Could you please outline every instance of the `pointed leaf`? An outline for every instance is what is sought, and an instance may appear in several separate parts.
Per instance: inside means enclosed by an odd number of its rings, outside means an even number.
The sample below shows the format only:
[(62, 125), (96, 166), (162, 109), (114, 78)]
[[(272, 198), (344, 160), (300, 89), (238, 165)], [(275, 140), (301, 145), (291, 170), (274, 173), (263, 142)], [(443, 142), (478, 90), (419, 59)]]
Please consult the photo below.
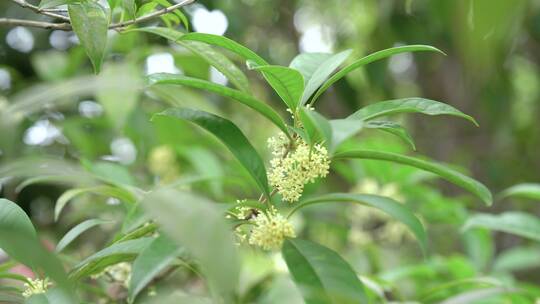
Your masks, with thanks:
[(350, 202), (363, 204), (372, 207), (376, 208), (386, 213), (395, 219), (406, 225), (416, 237), (423, 252), (426, 253), (427, 249), (427, 239), (424, 227), (417, 217), (404, 205), (390, 198), (376, 195), (364, 194), (334, 193), (308, 198), (303, 200), (294, 207), (290, 212), (288, 216), (290, 216), (300, 209), (313, 204), (335, 202)]
[(129, 288), (128, 292), (130, 301), (128, 302), (132, 303), (137, 295), (161, 272), (172, 263), (182, 250), (169, 239), (161, 235), (150, 243), (133, 262), (131, 278), (129, 284)]
[(304, 81), (301, 73), (295, 70), (287, 67), (272, 65), (255, 65), (251, 64), (250, 68), (261, 72), (267, 81), (288, 107), (294, 112), (299, 104), (304, 90)]
[(298, 239), (289, 239), (284, 242), (282, 253), (294, 281), (299, 288), (307, 304), (329, 304), (368, 303), (367, 297), (362, 283), (353, 269), (338, 253), (326, 247), (310, 241)]
[(540, 184), (526, 183), (518, 184), (506, 189), (500, 194), (500, 198), (515, 197), (536, 200), (540, 201)]
[(411, 45), (405, 46), (395, 47), (383, 50), (373, 53), (358, 60), (347, 66), (335, 74), (323, 84), (323, 86), (318, 89), (311, 102), (313, 104), (317, 99), (321, 95), (333, 84), (345, 76), (352, 71), (365, 65), (378, 60), (386, 58), (393, 55), (406, 52), (425, 51), (430, 51), (437, 52), (443, 54), (443, 52), (431, 46), (423, 45)]
[(301, 105), (298, 112), (303, 125), (307, 136), (311, 145), (322, 142), (327, 146), (331, 146), (332, 134), (332, 130), (329, 121), (320, 114), (314, 110), (310, 110), (302, 106)]
[(340, 144), (360, 131), (363, 127), (363, 121), (359, 120), (335, 119), (337, 120), (330, 120), (329, 122), (331, 127), (332, 133), (332, 137), (330, 153), (334, 151), (338, 148)]
[(222, 96), (231, 98), (255, 110), (272, 122), (286, 134), (288, 134), (288, 130), (283, 120), (270, 106), (246, 93), (223, 86), (203, 80), (175, 74), (158, 73), (148, 76), (148, 83), (152, 85), (157, 84), (178, 84), (206, 90), (218, 94)]
[(189, 33), (180, 37), (180, 40), (191, 41), (197, 41), (225, 48), (235, 53), (240, 56), (245, 60), (251, 60), (255, 62), (260, 65), (269, 65), (266, 61), (254, 52), (248, 48), (240, 44), (235, 41), (230, 39), (223, 36), (203, 33)]
[(320, 67), (321, 63), (329, 59), (333, 55), (330, 53), (319, 53), (302, 53), (296, 56), (290, 63), (289, 67), (299, 71), (304, 77), (305, 85), (309, 81), (317, 69)]
[(540, 241), (540, 218), (523, 212), (506, 212), (498, 215), (486, 214), (477, 214), (470, 217), (466, 222), (463, 227), (464, 230), (476, 227), (481, 227), (496, 231), (499, 231), (517, 235), (523, 237), (538, 241)]
[(58, 243), (55, 250), (57, 253), (62, 251), (66, 247), (74, 240), (80, 235), (86, 231), (96, 226), (109, 223), (112, 223), (112, 221), (103, 220), (99, 219), (91, 219), (83, 222), (77, 225), (67, 232)]
[(183, 33), (170, 28), (156, 27), (150, 27), (146, 28), (138, 28), (125, 32), (136, 31), (145, 32), (155, 34), (170, 40), (184, 47), (200, 57), (214, 67), (220, 72), (236, 87), (242, 91), (246, 92), (250, 91), (248, 79), (244, 73), (231, 61), (224, 55), (218, 52), (211, 47), (203, 43), (197, 41), (181, 40), (184, 34)]
[(95, 2), (91, 1), (68, 4), (68, 10), (73, 30), (79, 39), (94, 67), (94, 72), (99, 73), (106, 49), (107, 39), (107, 34), (109, 22), (107, 14), (102, 6)]
[[(309, 79), (305, 79), (306, 83), (305, 88), (300, 104), (304, 105), (315, 92), (345, 60), (349, 57), (353, 50), (346, 50), (332, 56), (323, 61), (320, 61), (316, 70), (314, 71)], [(295, 64), (298, 65), (298, 62)]]
[(413, 150), (417, 150), (416, 149), (414, 142), (411, 136), (405, 128), (398, 124), (393, 122), (387, 121), (368, 121), (364, 126), (371, 129), (378, 129), (389, 133), (397, 136), (407, 143)]
[(404, 99), (398, 99), (379, 102), (369, 105), (350, 115), (347, 119), (359, 119), (367, 121), (382, 116), (387, 116), (402, 113), (420, 113), (428, 115), (448, 115), (460, 117), (468, 120), (478, 126), (477, 122), (470, 116), (463, 113), (450, 105), (432, 100), (421, 98), (406, 98)]
[(447, 167), (441, 164), (426, 160), (389, 152), (366, 150), (354, 150), (337, 153), (334, 157), (336, 159), (351, 158), (380, 160), (398, 163), (414, 167), (431, 172), (450, 182), (467, 190), (481, 199), (488, 206), (492, 204), (492, 196), (490, 191), (481, 183), (461, 173)]
[(232, 303), (230, 298), (236, 289), (239, 278), (239, 263), (231, 227), (225, 222), (224, 211), (216, 204), (204, 198), (185, 192), (164, 188), (151, 192), (142, 199), (141, 203), (146, 212), (159, 223), (164, 231), (176, 244), (185, 248), (198, 262), (205, 277), (208, 281), (211, 290), (216, 296), (225, 297), (224, 303)]
[(198, 125), (215, 135), (219, 140), (223, 142), (254, 179), (261, 190), (268, 196), (269, 191), (265, 166), (262, 159), (239, 128), (230, 121), (221, 117), (203, 111), (181, 108), (172, 108), (156, 115), (153, 117), (167, 117), (189, 121)]

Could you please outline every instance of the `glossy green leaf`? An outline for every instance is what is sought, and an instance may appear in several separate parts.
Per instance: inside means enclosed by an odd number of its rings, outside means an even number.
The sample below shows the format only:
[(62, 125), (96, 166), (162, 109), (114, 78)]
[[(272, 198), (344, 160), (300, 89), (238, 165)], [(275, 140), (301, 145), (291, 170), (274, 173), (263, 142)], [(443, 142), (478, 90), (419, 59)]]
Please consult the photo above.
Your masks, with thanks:
[(93, 254), (74, 266), (70, 274), (71, 277), (75, 279), (80, 279), (100, 272), (108, 266), (122, 262), (131, 260), (143, 251), (155, 238), (147, 237), (115, 243)]
[(121, 5), (123, 9), (124, 9), (128, 16), (128, 18), (133, 19), (136, 17), (137, 6), (135, 2), (135, 0), (122, 0)]
[(329, 59), (334, 54), (328, 53), (321, 53), (316, 52), (312, 53), (301, 53), (296, 56), (290, 63), (289, 67), (299, 71), (304, 77), (305, 84), (307, 85), (308, 80), (312, 77), (316, 70), (320, 67), (321, 63)]
[(286, 239), (282, 249), (282, 254), (288, 267), (294, 281), (300, 290), (307, 304), (328, 304), (367, 303), (367, 297), (362, 283), (353, 269), (338, 253), (326, 247), (310, 241), (298, 239)]
[(206, 90), (218, 94), (222, 96), (231, 98), (253, 109), (271, 121), (286, 134), (288, 134), (288, 130), (283, 120), (270, 106), (250, 95), (243, 92), (203, 80), (175, 74), (158, 73), (148, 76), (148, 83), (152, 85), (157, 84), (177, 84)]
[(386, 213), (395, 219), (406, 225), (416, 237), (424, 254), (427, 250), (427, 239), (424, 227), (417, 217), (404, 205), (390, 198), (376, 195), (364, 194), (333, 193), (331, 194), (323, 195), (304, 199), (293, 207), (288, 216), (290, 216), (300, 209), (310, 205), (323, 203), (346, 202), (363, 204), (380, 210)]
[(331, 146), (332, 136), (332, 130), (329, 121), (320, 114), (314, 110), (310, 110), (302, 106), (298, 108), (299, 117), (302, 123), (310, 144), (314, 145), (312, 144), (323, 142), (327, 146)]
[(367, 150), (353, 150), (338, 153), (333, 157), (336, 159), (352, 158), (361, 159), (369, 159), (387, 161), (415, 167), (433, 173), (450, 182), (470, 192), (478, 197), (487, 205), (492, 205), (492, 193), (483, 184), (467, 176), (444, 165), (434, 162), (390, 152)]
[(207, 280), (211, 290), (216, 297), (221, 297), (225, 299), (224, 303), (229, 303), (238, 283), (239, 277), (239, 263), (231, 227), (225, 222), (224, 212), (219, 206), (204, 198), (185, 192), (164, 188), (151, 192), (142, 199), (141, 203), (146, 212), (160, 224), (165, 233), (180, 246), (184, 247), (199, 263), (203, 274)]
[(136, 201), (132, 194), (127, 191), (120, 188), (108, 186), (94, 186), (96, 187), (78, 188), (74, 188), (67, 191), (62, 194), (57, 200), (55, 206), (54, 213), (54, 217), (55, 221), (57, 221), (61, 213), (67, 204), (74, 198), (82, 194), (90, 193), (104, 196), (113, 197), (119, 199), (124, 202), (132, 203)]
[(189, 33), (184, 35), (179, 38), (180, 40), (193, 41), (197, 41), (221, 47), (233, 52), (240, 56), (245, 60), (251, 60), (255, 62), (260, 65), (269, 65), (264, 59), (248, 48), (240, 44), (235, 41), (230, 39), (223, 36), (204, 33)]
[(335, 119), (337, 120), (330, 120), (329, 122), (332, 132), (331, 149), (330, 153), (334, 151), (339, 147), (339, 145), (362, 130), (364, 123), (360, 120)]
[(36, 270), (41, 270), (49, 277), (53, 279), (63, 294), (63, 300), (56, 303), (60, 304), (67, 304), (76, 302), (72, 284), (68, 279), (64, 271), (63, 266), (58, 258), (44, 248), (38, 238), (34, 228), (30, 220), (23, 210), (16, 204), (5, 199), (0, 199), (0, 246), (11, 258)]
[(477, 214), (469, 217), (463, 227), (463, 230), (465, 230), (477, 227), (481, 227), (496, 231), (504, 232), (516, 235), (538, 241), (540, 241), (540, 218), (533, 215), (522, 212), (506, 212), (498, 215), (486, 214)]
[(250, 68), (261, 72), (266, 80), (287, 106), (294, 112), (299, 104), (304, 90), (304, 80), (302, 74), (295, 70), (287, 67), (272, 65), (255, 65), (251, 64)]
[(132, 303), (138, 294), (161, 272), (169, 266), (180, 253), (181, 249), (169, 239), (161, 235), (150, 243), (140, 254), (133, 263), (132, 268), (132, 272), (128, 291), (129, 302)]
[(91, 219), (83, 222), (77, 225), (67, 232), (58, 243), (55, 250), (56, 252), (60, 252), (74, 240), (80, 235), (86, 231), (96, 226), (109, 223), (112, 223), (112, 221), (103, 220), (99, 219)]
[[(322, 61), (319, 62), (317, 67), (311, 74), (309, 78), (305, 79), (305, 87), (300, 104), (305, 105), (308, 100), (315, 92), (345, 60), (349, 57), (353, 50), (346, 50), (331, 56)], [(291, 63), (292, 68), (294, 62), (296, 67), (300, 65), (300, 60), (305, 57), (300, 57)], [(309, 64), (310, 68), (302, 74), (305, 78), (311, 71), (312, 64)], [(309, 61), (314, 61), (311, 57)], [(315, 56), (320, 58), (321, 60), (320, 56)]]
[(460, 117), (468, 120), (478, 126), (477, 122), (471, 116), (467, 115), (447, 104), (427, 99), (414, 97), (416, 98), (410, 98), (391, 100), (379, 102), (366, 106), (349, 116), (347, 119), (360, 119), (366, 121), (379, 117), (392, 115), (402, 113), (420, 113), (428, 115), (448, 115)]
[(377, 129), (389, 133), (398, 137), (407, 143), (413, 150), (417, 150), (416, 149), (414, 142), (410, 134), (405, 128), (398, 124), (393, 122), (387, 121), (370, 121), (364, 124), (365, 128), (373, 129)]
[(378, 60), (386, 58), (390, 56), (406, 52), (426, 51), (430, 51), (437, 52), (443, 54), (443, 52), (431, 46), (423, 45), (411, 45), (407, 46), (403, 46), (395, 47), (383, 50), (373, 53), (358, 60), (352, 63), (336, 73), (321, 86), (317, 91), (312, 99), (311, 103), (314, 103), (318, 98), (321, 95), (333, 84), (345, 76), (352, 71), (365, 65)]
[(515, 185), (504, 190), (500, 195), (500, 199), (501, 198), (513, 197), (522, 198), (540, 201), (540, 184), (526, 183)]
[(104, 8), (96, 2), (90, 1), (82, 2), (70, 4), (68, 6), (68, 10), (73, 30), (79, 39), (94, 67), (94, 72), (99, 73), (104, 56), (107, 44), (107, 34), (109, 22), (107, 14)]
[(73, 0), (41, 0), (39, 4), (39, 8), (43, 9), (47, 9), (52, 8), (74, 2)]
[(255, 180), (260, 189), (268, 196), (269, 192), (266, 170), (262, 159), (239, 128), (230, 121), (221, 117), (203, 111), (181, 108), (172, 108), (156, 115), (153, 117), (167, 117), (189, 121), (196, 124), (205, 129), (214, 135), (227, 146), (227, 147)]
[(139, 28), (128, 31), (138, 31), (152, 33), (173, 41), (174, 42), (184, 47), (200, 57), (214, 67), (220, 72), (236, 87), (242, 91), (246, 92), (250, 91), (248, 79), (244, 73), (232, 62), (224, 55), (218, 52), (211, 47), (203, 43), (197, 41), (181, 40), (184, 34), (183, 33), (170, 28), (156, 27), (149, 27), (145, 28)]

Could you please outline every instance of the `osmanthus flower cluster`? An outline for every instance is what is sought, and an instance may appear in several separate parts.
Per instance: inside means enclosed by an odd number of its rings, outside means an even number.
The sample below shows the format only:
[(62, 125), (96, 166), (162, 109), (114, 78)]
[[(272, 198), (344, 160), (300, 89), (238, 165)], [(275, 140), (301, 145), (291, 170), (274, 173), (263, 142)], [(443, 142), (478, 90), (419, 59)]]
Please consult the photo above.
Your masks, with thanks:
[(41, 279), (37, 278), (36, 279), (28, 278), (28, 283), (24, 284), (25, 289), (22, 294), (23, 297), (28, 298), (34, 295), (46, 293), (48, 289), (52, 284), (48, 278)]
[(253, 223), (255, 226), (251, 232), (249, 239), (249, 244), (258, 246), (265, 250), (279, 250), (281, 247), (285, 238), (292, 238), (296, 237), (292, 224), (277, 211), (275, 207), (271, 206), (267, 212), (263, 212), (253, 219)]
[(271, 137), (268, 141), (268, 145), (271, 150), (274, 157), (270, 162), (271, 168), (269, 175), (269, 181), (271, 185), (277, 189), (283, 200), (291, 203), (298, 201), (302, 194), (305, 184), (314, 182), (316, 178), (323, 178), (328, 174), (330, 163), (328, 152), (326, 148), (320, 144), (309, 145), (300, 137), (291, 142), (285, 135), (281, 134), (275, 137)]

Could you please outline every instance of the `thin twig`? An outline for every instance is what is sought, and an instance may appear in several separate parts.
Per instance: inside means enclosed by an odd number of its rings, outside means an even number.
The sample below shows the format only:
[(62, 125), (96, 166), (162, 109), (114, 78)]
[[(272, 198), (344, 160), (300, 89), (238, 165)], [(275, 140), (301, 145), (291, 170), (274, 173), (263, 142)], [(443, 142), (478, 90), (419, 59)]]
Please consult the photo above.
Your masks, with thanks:
[(0, 18), (0, 25), (15, 26), (23, 26), (39, 28), (47, 29), (62, 30), (67, 31), (73, 29), (69, 23), (57, 23), (45, 22), (30, 20), (19, 19), (5, 18)]
[(10, 0), (13, 2), (24, 8), (28, 8), (37, 13), (40, 14), (50, 17), (59, 19), (65, 21), (70, 21), (69, 17), (52, 12), (51, 11), (42, 9), (25, 1), (26, 0)]
[[(20, 19), (6, 18), (0, 18), (0, 25), (15, 26), (23, 26), (47, 29), (51, 29), (69, 31), (73, 29), (70, 23), (54, 23)], [(193, 3), (196, 0), (185, 0), (181, 2), (135, 19), (109, 25), (108, 29), (117, 29), (151, 20), (158, 17), (171, 12), (179, 8)], [(40, 14), (44, 14), (44, 11), (32, 5), (28, 6), (29, 4), (22, 0), (11, 0), (24, 7), (27, 7), (33, 10), (38, 9)], [(49, 15), (53, 13), (45, 12)], [(69, 17), (61, 16), (67, 18), (69, 21)]]

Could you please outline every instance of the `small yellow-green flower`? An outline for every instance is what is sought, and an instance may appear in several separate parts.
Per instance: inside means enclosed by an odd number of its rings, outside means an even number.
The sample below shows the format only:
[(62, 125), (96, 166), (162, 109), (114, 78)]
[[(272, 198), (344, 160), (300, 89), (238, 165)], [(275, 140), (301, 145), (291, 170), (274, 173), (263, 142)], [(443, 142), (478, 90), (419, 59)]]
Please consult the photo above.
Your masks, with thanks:
[(159, 178), (161, 182), (167, 183), (175, 180), (179, 175), (179, 166), (176, 159), (176, 154), (173, 148), (169, 146), (163, 145), (154, 148), (150, 151), (148, 159), (148, 165), (150, 172)]
[(46, 292), (52, 283), (50, 282), (48, 278), (40, 279), (34, 279), (28, 278), (29, 283), (25, 283), (24, 285), (25, 289), (22, 294), (24, 298), (28, 298), (34, 295), (46, 293)]
[(330, 162), (327, 149), (320, 144), (316, 144), (311, 147), (301, 139), (297, 139), (293, 145), (289, 143), (288, 139), (282, 133), (279, 136), (268, 139), (268, 145), (271, 150), (274, 157), (270, 162), (271, 168), (269, 175), (269, 182), (281, 194), (283, 201), (292, 202), (298, 201), (302, 194), (305, 184), (314, 182), (316, 178), (321, 178), (326, 176), (329, 171)]
[(253, 221), (254, 226), (249, 239), (249, 244), (258, 246), (265, 250), (279, 250), (281, 247), (285, 238), (292, 238), (296, 237), (292, 224), (280, 214), (277, 211), (273, 206), (268, 212), (259, 214)]

